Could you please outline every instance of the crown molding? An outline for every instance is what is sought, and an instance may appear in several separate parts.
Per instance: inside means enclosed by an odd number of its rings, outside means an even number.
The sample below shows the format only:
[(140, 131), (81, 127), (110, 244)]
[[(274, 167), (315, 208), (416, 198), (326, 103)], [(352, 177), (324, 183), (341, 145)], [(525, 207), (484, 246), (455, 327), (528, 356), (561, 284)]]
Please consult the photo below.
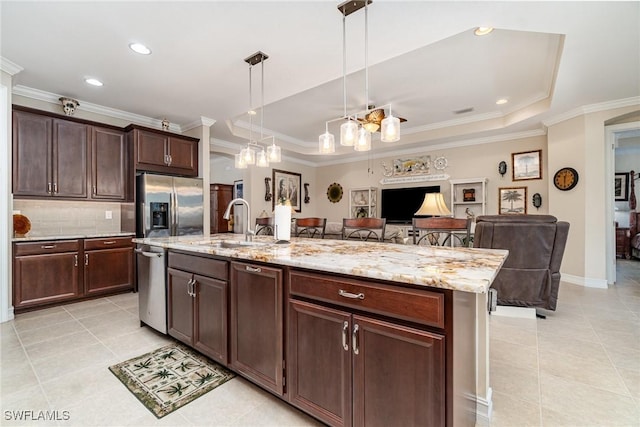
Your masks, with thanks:
[(181, 126), (183, 132), (185, 132), (195, 128), (204, 126), (205, 127), (210, 127), (217, 122), (215, 121), (217, 120), (201, 116), (200, 118), (195, 120), (192, 122), (185, 125)]
[(633, 106), (640, 106), (640, 96), (633, 97), (593, 104), (582, 106), (550, 118), (542, 122), (544, 126), (549, 127), (567, 120), (587, 114), (602, 111)]
[(12, 76), (19, 73), (19, 72), (23, 71), (24, 68), (6, 58), (0, 56), (0, 70), (4, 71)]
[[(83, 100), (79, 100), (83, 110), (89, 112), (106, 116), (153, 128), (162, 129), (162, 120), (120, 110), (91, 103)], [(15, 85), (12, 90), (13, 94), (58, 105), (60, 103), (59, 99), (62, 95), (36, 89), (20, 85)], [(168, 130), (178, 133), (183, 133), (182, 126), (171, 123)]]

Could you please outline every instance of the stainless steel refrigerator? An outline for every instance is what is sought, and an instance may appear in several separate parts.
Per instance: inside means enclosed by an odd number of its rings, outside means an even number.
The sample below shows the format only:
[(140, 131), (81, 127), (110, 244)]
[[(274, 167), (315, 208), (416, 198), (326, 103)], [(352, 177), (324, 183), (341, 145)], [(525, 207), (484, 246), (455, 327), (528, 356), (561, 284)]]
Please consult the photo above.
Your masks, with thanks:
[(159, 237), (189, 235), (203, 235), (203, 217), (204, 213), (203, 198), (203, 186), (202, 179), (177, 177), (144, 173), (137, 177), (137, 192), (136, 196), (137, 210), (137, 220), (136, 233), (138, 237)]

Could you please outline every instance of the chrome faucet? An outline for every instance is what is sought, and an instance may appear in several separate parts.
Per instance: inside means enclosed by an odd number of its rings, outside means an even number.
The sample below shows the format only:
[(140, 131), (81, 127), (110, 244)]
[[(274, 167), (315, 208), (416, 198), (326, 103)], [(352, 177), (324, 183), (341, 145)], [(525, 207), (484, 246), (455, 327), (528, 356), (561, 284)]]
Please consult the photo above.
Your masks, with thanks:
[(230, 216), (230, 211), (232, 207), (235, 203), (242, 203), (246, 205), (246, 210), (247, 212), (246, 219), (247, 217), (246, 224), (245, 241), (252, 241), (253, 234), (254, 236), (256, 231), (251, 230), (249, 221), (251, 217), (249, 203), (245, 199), (239, 198), (231, 200), (223, 216), (224, 220), (228, 220)]

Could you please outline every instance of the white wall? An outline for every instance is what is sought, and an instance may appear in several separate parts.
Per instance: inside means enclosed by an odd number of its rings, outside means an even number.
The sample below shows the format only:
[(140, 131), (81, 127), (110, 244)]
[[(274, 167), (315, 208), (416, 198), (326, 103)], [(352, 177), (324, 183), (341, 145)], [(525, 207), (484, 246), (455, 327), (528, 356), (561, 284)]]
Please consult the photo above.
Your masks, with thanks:
[[(633, 169), (636, 174), (640, 173), (640, 141), (637, 146), (632, 148), (630, 147), (616, 149), (615, 158), (615, 173), (627, 173)], [(615, 219), (620, 227), (629, 227), (630, 215), (629, 201), (620, 201), (615, 203)], [(635, 181), (635, 192), (636, 200), (640, 203), (640, 181)]]
[(2, 133), (0, 137), (0, 196), (2, 200), (0, 204), (0, 322), (4, 322), (13, 318), (12, 295), (11, 289), (12, 277), (11, 258), (12, 260), (11, 238), (13, 231), (13, 222), (9, 220), (12, 216), (12, 196), (11, 192), (12, 160), (11, 140), (12, 128), (11, 124), (12, 84), (12, 76), (0, 70), (0, 129)]

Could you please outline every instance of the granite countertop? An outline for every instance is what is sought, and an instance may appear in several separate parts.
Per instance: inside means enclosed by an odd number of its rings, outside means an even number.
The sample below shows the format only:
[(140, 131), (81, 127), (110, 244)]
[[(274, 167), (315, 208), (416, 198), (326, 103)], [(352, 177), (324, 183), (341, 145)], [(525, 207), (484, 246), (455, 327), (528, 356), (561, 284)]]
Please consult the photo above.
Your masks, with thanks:
[(135, 232), (110, 232), (108, 233), (98, 233), (76, 234), (65, 235), (45, 236), (36, 236), (16, 237), (12, 238), (12, 242), (29, 242), (33, 241), (54, 240), (80, 239), (87, 238), (97, 238), (120, 237), (131, 237), (135, 236)]
[[(253, 241), (258, 244), (237, 248), (237, 244), (244, 241), (244, 235), (236, 234), (218, 234), (210, 236), (190, 236), (155, 238), (135, 238), (133, 242), (179, 250), (216, 255), (232, 259), (263, 262), (273, 264), (396, 282), (476, 293), (486, 293), (508, 254), (507, 250), (499, 250), (419, 246), (371, 242), (293, 238), (289, 244), (276, 244), (272, 236), (255, 236)], [(221, 247), (220, 242), (231, 243), (231, 247)]]

